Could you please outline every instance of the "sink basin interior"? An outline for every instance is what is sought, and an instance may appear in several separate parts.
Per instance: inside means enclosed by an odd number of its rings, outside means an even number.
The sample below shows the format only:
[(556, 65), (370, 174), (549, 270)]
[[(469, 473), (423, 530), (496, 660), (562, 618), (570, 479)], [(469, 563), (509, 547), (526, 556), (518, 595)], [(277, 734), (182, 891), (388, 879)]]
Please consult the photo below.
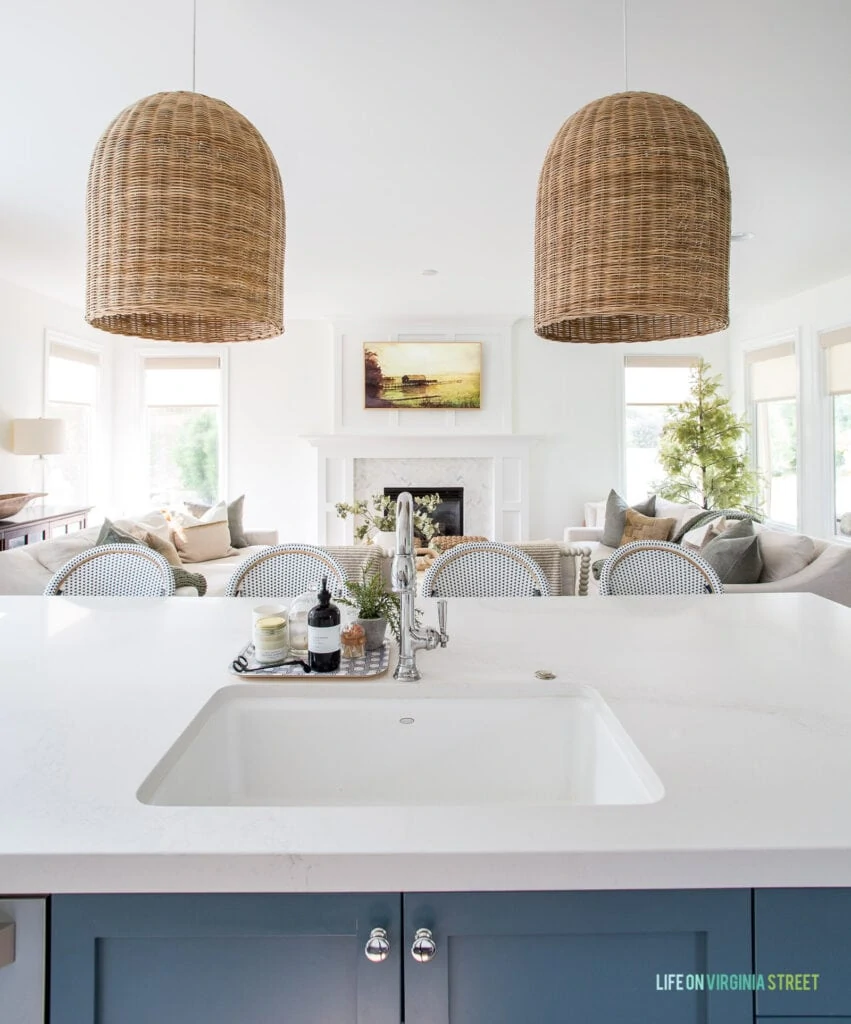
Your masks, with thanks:
[(585, 686), (566, 696), (385, 697), (363, 696), (288, 696), (263, 685), (228, 686), (213, 696), (139, 788), (138, 799), (149, 804), (215, 806), (585, 805), (650, 803), (664, 795), (661, 782), (598, 693)]

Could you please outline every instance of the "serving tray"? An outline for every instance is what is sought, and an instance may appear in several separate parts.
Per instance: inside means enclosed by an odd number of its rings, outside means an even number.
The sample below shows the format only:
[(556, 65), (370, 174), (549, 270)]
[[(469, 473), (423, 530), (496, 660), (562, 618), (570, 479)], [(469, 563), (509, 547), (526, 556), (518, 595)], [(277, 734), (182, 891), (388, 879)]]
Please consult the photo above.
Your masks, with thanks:
[[(390, 656), (389, 644), (386, 640), (380, 649), (367, 652), (363, 658), (351, 659), (341, 658), (340, 668), (332, 673), (305, 672), (299, 664), (278, 666), (264, 666), (256, 661), (253, 643), (248, 643), (239, 653), (230, 666), (230, 673), (240, 678), (260, 678), (276, 680), (283, 679), (311, 680), (340, 679), (361, 679), (379, 676), (387, 672)], [(239, 658), (245, 659), (248, 667), (240, 672), (233, 665)]]

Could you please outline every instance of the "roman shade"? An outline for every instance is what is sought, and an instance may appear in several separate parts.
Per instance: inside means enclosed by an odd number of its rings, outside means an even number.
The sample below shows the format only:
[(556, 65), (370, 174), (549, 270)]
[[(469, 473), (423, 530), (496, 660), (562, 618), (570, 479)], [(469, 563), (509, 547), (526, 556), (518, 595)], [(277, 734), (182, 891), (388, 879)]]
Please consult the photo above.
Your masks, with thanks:
[(677, 405), (689, 399), (691, 371), (698, 365), (698, 358), (694, 356), (651, 356), (647, 357), (626, 357), (624, 362), (625, 370), (624, 384), (626, 405)]
[(797, 395), (797, 371), (794, 341), (752, 351), (746, 357), (748, 369), (749, 395), (751, 402), (775, 401), (795, 399)]
[(826, 373), (826, 384), (828, 394), (834, 395), (847, 394), (851, 393), (851, 326), (820, 334), (820, 345), (825, 351)]

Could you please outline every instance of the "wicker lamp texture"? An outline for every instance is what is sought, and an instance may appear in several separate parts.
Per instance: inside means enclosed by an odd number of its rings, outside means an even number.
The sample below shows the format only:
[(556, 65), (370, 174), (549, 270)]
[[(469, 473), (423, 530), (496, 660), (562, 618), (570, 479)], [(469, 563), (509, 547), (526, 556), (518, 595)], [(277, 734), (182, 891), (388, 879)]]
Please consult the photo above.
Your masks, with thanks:
[(262, 136), (246, 118), (222, 101), (193, 92), (163, 92), (142, 99), (119, 114), (99, 140), (90, 167), (87, 194), (87, 276), (86, 321), (105, 332), (144, 338), (185, 342), (231, 342), (269, 338), (283, 333), (283, 281), (285, 238), (285, 211), (281, 179), (275, 158)]
[(536, 211), (534, 325), (539, 337), (564, 342), (638, 342), (699, 336), (722, 330), (729, 325), (729, 264), (731, 204), (728, 168), (723, 151), (713, 131), (695, 112), (676, 100), (656, 93), (626, 92), (601, 98), (585, 106), (564, 123), (548, 150), (539, 179)]

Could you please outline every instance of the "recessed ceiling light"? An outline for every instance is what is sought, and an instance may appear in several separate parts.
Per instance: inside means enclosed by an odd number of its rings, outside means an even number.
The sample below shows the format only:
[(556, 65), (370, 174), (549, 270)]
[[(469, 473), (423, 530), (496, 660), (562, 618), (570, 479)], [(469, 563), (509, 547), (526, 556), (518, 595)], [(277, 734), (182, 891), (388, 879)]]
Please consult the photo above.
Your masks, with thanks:
[(438, 274), (438, 270), (434, 269), (425, 269), (421, 272), (423, 276), (435, 276)]
[(755, 238), (755, 233), (748, 231), (731, 232), (731, 240), (735, 242), (749, 241)]

